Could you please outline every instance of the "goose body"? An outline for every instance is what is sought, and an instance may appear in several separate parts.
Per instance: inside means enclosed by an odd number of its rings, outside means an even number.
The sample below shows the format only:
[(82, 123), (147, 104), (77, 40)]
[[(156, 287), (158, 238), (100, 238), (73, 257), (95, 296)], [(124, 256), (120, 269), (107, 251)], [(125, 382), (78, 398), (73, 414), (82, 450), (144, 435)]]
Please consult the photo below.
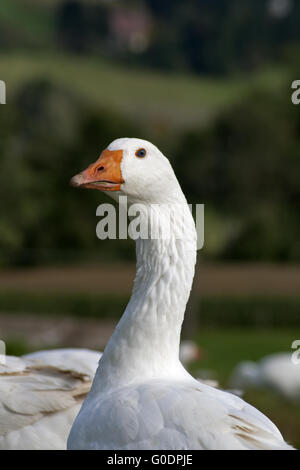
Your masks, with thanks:
[[(85, 349), (74, 348), (37, 351), (20, 357), (6, 356), (5, 363), (0, 364), (0, 450), (66, 450), (67, 440), (71, 427), (90, 388), (102, 353)], [(183, 357), (187, 361), (194, 359), (194, 351), (187, 355), (185, 345), (183, 344)]]
[(68, 440), (68, 449), (165, 449), (169, 450), (202, 449), (291, 449), (275, 426), (267, 417), (238, 397), (197, 381), (185, 370), (179, 359), (179, 347), (181, 327), (194, 275), (196, 255), (196, 229), (190, 210), (169, 162), (155, 146), (145, 140), (124, 138), (115, 140), (88, 169), (73, 178), (72, 185), (103, 190), (115, 198), (126, 194), (130, 206), (139, 204), (140, 220), (158, 236), (140, 238), (136, 240), (137, 271), (131, 298), (124, 313), (103, 353), (91, 388), (72, 427)]
[(300, 402), (300, 364), (295, 364), (292, 360), (292, 354), (283, 352), (269, 355), (257, 362), (245, 361), (238, 364), (234, 370), (230, 379), (230, 384), (235, 387), (244, 388), (265, 388), (279, 395), (292, 402)]
[(67, 439), (71, 427), (85, 397), (90, 389), (101, 353), (84, 349), (59, 349), (41, 351), (19, 357), (7, 356), (5, 362), (0, 364), (0, 450), (65, 450)]

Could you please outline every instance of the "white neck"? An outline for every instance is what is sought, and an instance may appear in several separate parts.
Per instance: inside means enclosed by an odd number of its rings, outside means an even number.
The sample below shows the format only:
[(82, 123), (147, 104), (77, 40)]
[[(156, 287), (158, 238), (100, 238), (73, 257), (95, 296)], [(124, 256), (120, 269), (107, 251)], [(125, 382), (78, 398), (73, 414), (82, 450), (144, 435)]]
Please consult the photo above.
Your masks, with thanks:
[[(125, 311), (104, 351), (93, 385), (94, 391), (103, 391), (150, 377), (169, 377), (182, 367), (179, 361), (179, 347), (181, 327), (183, 321), (186, 304), (188, 300), (194, 275), (194, 269), (196, 258), (196, 236), (195, 225), (188, 205), (184, 199), (180, 212), (177, 207), (171, 207), (170, 228), (170, 234), (168, 239), (138, 239), (136, 243), (137, 268), (132, 295)], [(166, 212), (164, 207), (157, 206), (155, 218), (146, 205), (142, 216), (148, 218), (149, 227), (160, 230), (166, 222)], [(185, 228), (184, 237), (179, 238), (182, 233), (183, 223)]]

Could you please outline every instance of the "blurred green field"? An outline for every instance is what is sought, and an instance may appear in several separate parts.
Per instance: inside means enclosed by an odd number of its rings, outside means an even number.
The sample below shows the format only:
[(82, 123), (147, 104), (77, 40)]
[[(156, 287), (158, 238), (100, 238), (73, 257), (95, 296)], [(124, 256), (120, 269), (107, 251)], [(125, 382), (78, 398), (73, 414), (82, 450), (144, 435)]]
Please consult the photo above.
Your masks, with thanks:
[(284, 81), (286, 75), (285, 70), (281, 68), (267, 67), (260, 71), (248, 76), (238, 76), (228, 79), (198, 77), (186, 74), (163, 73), (129, 68), (105, 61), (104, 59), (47, 53), (18, 53), (0, 54), (1, 77), (7, 84), (7, 101), (9, 105), (10, 97), (19, 86), (32, 79), (45, 78), (62, 85), (79, 96), (95, 104), (126, 113), (140, 121), (155, 121), (156, 126), (177, 126), (183, 128), (193, 125), (207, 122), (214, 117), (223, 109), (237, 102), (252, 89), (262, 87), (267, 89), (278, 88)]
[(229, 328), (204, 328), (204, 330), (199, 329), (196, 336), (197, 343), (203, 348), (204, 354), (201, 362), (193, 367), (201, 366), (201, 368), (215, 370), (220, 383), (225, 386), (229, 376), (234, 366), (239, 362), (245, 360), (251, 360), (256, 361), (265, 356), (277, 352), (290, 352), (292, 343), (296, 338), (300, 337), (300, 328), (297, 333), (297, 330), (285, 328), (279, 329), (272, 329), (264, 328), (246, 329), (233, 327)]

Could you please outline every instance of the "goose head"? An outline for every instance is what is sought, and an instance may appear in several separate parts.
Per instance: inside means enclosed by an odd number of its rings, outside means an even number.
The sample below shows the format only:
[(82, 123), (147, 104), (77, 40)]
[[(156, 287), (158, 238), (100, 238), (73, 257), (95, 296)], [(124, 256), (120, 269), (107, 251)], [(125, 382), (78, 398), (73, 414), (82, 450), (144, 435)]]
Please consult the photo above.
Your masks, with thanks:
[(151, 143), (145, 140), (134, 138), (120, 138), (115, 140), (100, 154), (99, 158), (86, 169), (72, 178), (70, 184), (76, 187), (89, 188), (107, 192), (112, 197), (116, 200), (119, 195), (127, 195), (129, 202), (152, 203), (183, 202), (183, 195), (169, 160), (162, 154), (158, 148)]

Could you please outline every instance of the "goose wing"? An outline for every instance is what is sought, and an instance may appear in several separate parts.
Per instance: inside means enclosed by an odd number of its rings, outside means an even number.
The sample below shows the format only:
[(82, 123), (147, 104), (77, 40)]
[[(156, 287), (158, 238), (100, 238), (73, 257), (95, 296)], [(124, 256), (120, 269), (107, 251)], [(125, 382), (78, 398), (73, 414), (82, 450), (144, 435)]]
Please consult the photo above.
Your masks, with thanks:
[(20, 357), (7, 356), (5, 364), (0, 365), (0, 449), (64, 449), (70, 428), (83, 400), (90, 389), (97, 366), (101, 354), (93, 351), (76, 349), (67, 349), (65, 350), (42, 351)]

